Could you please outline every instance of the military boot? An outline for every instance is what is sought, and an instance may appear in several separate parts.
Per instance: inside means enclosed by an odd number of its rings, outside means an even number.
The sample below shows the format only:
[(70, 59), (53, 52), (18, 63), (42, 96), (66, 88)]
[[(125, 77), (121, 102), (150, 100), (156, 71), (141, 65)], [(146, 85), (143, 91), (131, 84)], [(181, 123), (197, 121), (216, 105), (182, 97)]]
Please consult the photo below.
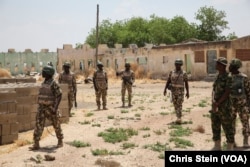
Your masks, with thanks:
[(234, 149), (234, 143), (227, 143), (227, 150), (229, 151), (233, 151)]
[(100, 110), (100, 106), (98, 104), (97, 110)]
[(122, 107), (125, 107), (125, 102), (122, 102)]
[(177, 124), (181, 124), (182, 122), (181, 117), (178, 117), (176, 121), (174, 122)]
[(58, 139), (57, 149), (58, 148), (63, 147), (63, 143), (62, 139)]
[(108, 109), (105, 104), (103, 107), (103, 110), (108, 110)]
[(128, 106), (131, 107), (132, 107), (131, 101), (130, 100)]
[(244, 136), (243, 141), (243, 147), (249, 147), (248, 140), (248, 136)]
[(221, 151), (221, 141), (219, 140), (215, 141), (214, 142), (214, 148), (213, 146), (212, 151)]
[(32, 147), (30, 147), (30, 150), (39, 150), (40, 148), (40, 146), (39, 141), (35, 141)]

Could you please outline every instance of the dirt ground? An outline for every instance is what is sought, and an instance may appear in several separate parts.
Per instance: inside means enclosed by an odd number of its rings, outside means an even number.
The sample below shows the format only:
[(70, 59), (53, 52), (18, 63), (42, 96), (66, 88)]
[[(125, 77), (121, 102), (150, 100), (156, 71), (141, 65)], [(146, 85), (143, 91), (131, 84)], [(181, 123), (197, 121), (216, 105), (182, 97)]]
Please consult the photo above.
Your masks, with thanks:
[[(96, 111), (94, 90), (92, 84), (78, 84), (78, 91), (77, 95), (78, 101), (78, 108), (72, 110), (73, 115), (70, 119), (69, 123), (62, 125), (64, 136), (64, 147), (56, 149), (57, 140), (53, 128), (49, 127), (44, 129), (44, 134), (40, 143), (41, 149), (37, 151), (29, 151), (29, 148), (32, 144), (32, 135), (33, 131), (19, 133), (19, 140), (13, 144), (0, 146), (0, 167), (31, 167), (35, 166), (72, 167), (90, 167), (94, 166), (113, 167), (157, 167), (164, 166), (164, 158), (161, 158), (165, 151), (153, 149), (165, 145), (166, 150), (210, 150), (213, 146), (211, 131), (211, 125), (209, 111), (211, 104), (211, 94), (212, 82), (198, 81), (200, 82), (189, 82), (190, 88), (190, 98), (185, 100), (183, 106), (183, 129), (190, 129), (192, 133), (188, 136), (181, 136), (180, 138), (190, 142), (194, 146), (183, 145), (181, 146), (173, 141), (173, 124), (176, 119), (173, 106), (170, 99), (168, 91), (167, 96), (163, 96), (163, 90), (165, 85), (165, 81), (159, 80), (137, 80), (133, 88), (133, 105), (130, 109), (129, 107), (121, 108), (121, 98), (120, 94), (121, 80), (115, 79), (109, 82), (108, 98), (108, 106), (109, 110)], [(103, 138), (98, 136), (98, 132), (106, 132), (105, 130), (111, 128), (121, 128), (126, 129), (131, 128), (139, 133), (131, 137), (126, 141), (114, 143), (105, 142)], [(244, 150), (241, 148), (242, 144), (241, 126), (240, 121), (237, 121), (237, 133), (235, 137), (239, 150)], [(109, 152), (122, 153), (122, 155), (93, 155), (92, 151), (105, 149)], [(90, 146), (77, 148), (70, 144), (74, 141), (80, 141), (86, 143)], [(44, 161), (44, 155), (50, 155), (56, 158), (54, 161)], [(125, 149), (123, 146), (124, 143), (131, 143), (135, 146)], [(222, 132), (222, 143), (225, 143), (225, 137)]]

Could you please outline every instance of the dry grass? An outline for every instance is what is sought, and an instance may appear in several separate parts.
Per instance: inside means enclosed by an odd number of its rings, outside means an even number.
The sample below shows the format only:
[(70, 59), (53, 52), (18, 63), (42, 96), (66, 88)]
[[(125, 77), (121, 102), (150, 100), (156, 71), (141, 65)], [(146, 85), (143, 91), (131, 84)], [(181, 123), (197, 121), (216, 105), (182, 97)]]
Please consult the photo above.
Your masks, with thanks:
[(194, 130), (195, 132), (204, 133), (205, 133), (205, 130), (203, 126), (202, 125), (198, 125)]
[(0, 78), (11, 78), (11, 75), (9, 71), (5, 69), (1, 68), (0, 69)]

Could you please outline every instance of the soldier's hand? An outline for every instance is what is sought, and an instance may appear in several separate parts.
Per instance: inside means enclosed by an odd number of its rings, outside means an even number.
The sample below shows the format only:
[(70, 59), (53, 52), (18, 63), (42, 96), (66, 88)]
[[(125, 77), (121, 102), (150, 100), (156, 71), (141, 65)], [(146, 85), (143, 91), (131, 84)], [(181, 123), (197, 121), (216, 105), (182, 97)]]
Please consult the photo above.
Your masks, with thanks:
[(189, 96), (189, 93), (186, 93), (186, 97), (188, 100)]
[(166, 96), (167, 91), (165, 90), (164, 89), (163, 95)]

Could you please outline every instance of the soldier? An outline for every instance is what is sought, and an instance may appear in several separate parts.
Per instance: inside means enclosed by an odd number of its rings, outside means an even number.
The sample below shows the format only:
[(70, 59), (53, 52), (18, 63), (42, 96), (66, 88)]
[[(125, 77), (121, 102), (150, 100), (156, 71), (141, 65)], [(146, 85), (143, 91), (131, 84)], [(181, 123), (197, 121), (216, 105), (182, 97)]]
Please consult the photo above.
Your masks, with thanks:
[[(180, 59), (176, 59), (175, 62), (175, 70), (171, 71), (170, 72), (165, 87), (163, 94), (166, 96), (167, 90), (167, 88), (170, 89), (172, 96), (172, 100), (175, 110), (177, 118), (176, 122), (177, 124), (181, 124), (182, 110), (182, 105), (184, 101), (184, 86), (186, 90), (186, 95), (185, 95), (188, 100), (189, 96), (189, 92), (188, 77), (186, 72), (181, 69), (182, 64), (183, 66), (183, 61)], [(170, 87), (171, 84), (171, 89)]]
[(71, 65), (69, 62), (65, 62), (63, 66), (64, 71), (58, 75), (60, 76), (59, 77), (58, 82), (61, 84), (68, 84), (68, 98), (69, 112), (69, 116), (71, 116), (71, 110), (73, 106), (73, 102), (75, 101), (75, 107), (77, 107), (76, 96), (77, 90), (75, 74), (74, 73), (70, 71)]
[(132, 86), (135, 81), (135, 75), (133, 71), (131, 70), (130, 69), (131, 66), (130, 63), (125, 63), (125, 70), (124, 70), (120, 72), (116, 72), (117, 77), (118, 76), (121, 76), (122, 80), (123, 80), (122, 85), (121, 93), (122, 107), (125, 107), (125, 93), (127, 89), (128, 92), (128, 107), (131, 107), (132, 105), (131, 101), (132, 99)]
[(221, 150), (221, 125), (225, 133), (227, 145), (227, 150), (233, 150), (234, 144), (234, 132), (233, 119), (231, 109), (231, 105), (229, 97), (230, 91), (232, 87), (232, 78), (226, 70), (227, 62), (226, 58), (222, 57), (219, 57), (216, 61), (216, 68), (218, 72), (218, 74), (213, 84), (212, 100), (211, 121), (211, 125), (213, 136), (212, 138), (214, 142), (214, 147), (211, 149), (215, 151)]
[(95, 91), (96, 98), (97, 110), (100, 110), (101, 103), (100, 99), (102, 96), (102, 100), (103, 110), (108, 110), (107, 105), (107, 97), (108, 83), (108, 79), (107, 74), (103, 69), (103, 64), (100, 62), (99, 61), (97, 65), (98, 69), (94, 72), (93, 78), (93, 82)]
[(243, 147), (249, 147), (248, 141), (249, 131), (249, 117), (248, 104), (250, 96), (250, 82), (247, 76), (239, 71), (239, 68), (243, 67), (242, 66), (242, 62), (238, 59), (232, 59), (230, 63), (229, 70), (230, 73), (231, 71), (232, 79), (232, 87), (230, 95), (230, 97), (232, 104), (232, 111), (234, 124), (234, 128), (236, 128), (236, 120), (237, 114), (238, 112), (243, 127), (242, 131), (243, 137), (244, 135), (243, 142)]
[(38, 101), (38, 111), (36, 117), (36, 125), (33, 136), (34, 141), (34, 145), (29, 149), (36, 150), (40, 149), (40, 145), (39, 144), (40, 138), (43, 132), (46, 118), (51, 121), (53, 126), (55, 130), (56, 135), (58, 139), (58, 143), (57, 146), (58, 148), (63, 146), (63, 135), (61, 127), (59, 118), (58, 107), (60, 103), (62, 95), (62, 92), (59, 85), (57, 84), (53, 78), (53, 76), (55, 72), (54, 68), (50, 66), (45, 66), (42, 71), (42, 75), (45, 79), (41, 86), (39, 90)]

